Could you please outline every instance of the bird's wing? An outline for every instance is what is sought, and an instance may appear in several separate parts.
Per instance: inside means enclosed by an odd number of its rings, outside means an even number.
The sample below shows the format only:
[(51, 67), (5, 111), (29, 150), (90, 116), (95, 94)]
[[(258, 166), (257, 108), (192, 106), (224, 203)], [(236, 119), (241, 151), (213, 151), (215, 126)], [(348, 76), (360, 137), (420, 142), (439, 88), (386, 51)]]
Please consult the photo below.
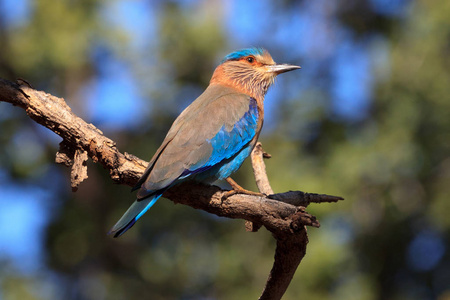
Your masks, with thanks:
[(230, 88), (226, 88), (214, 86), (209, 86), (202, 95), (201, 95), (186, 108), (177, 118), (172, 125), (160, 147), (159, 147), (150, 161), (144, 173), (137, 183), (132, 189), (132, 191), (139, 189), (146, 180), (153, 169), (156, 161), (158, 160), (161, 154), (165, 149), (172, 141), (179, 132), (182, 129), (189, 125), (191, 120), (197, 118), (204, 110), (205, 106), (214, 101), (227, 94), (234, 93), (236, 92)]
[(143, 199), (170, 186), (178, 178), (186, 178), (193, 174), (207, 170), (224, 160), (232, 157), (254, 138), (257, 133), (259, 115), (256, 100), (247, 95), (239, 93), (229, 88), (216, 87), (211, 89), (209, 88), (180, 115), (172, 126), (163, 144), (157, 152), (151, 162), (146, 173), (141, 180), (141, 188), (138, 194), (138, 199)]

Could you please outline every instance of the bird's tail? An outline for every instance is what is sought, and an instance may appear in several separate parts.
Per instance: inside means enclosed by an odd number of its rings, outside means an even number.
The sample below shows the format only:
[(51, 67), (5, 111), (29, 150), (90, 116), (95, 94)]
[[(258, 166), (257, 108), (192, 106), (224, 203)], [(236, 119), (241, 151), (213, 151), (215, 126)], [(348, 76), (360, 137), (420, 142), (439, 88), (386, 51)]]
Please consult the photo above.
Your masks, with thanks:
[(119, 237), (134, 225), (137, 221), (161, 196), (161, 194), (156, 194), (141, 200), (136, 200), (129, 208), (116, 224), (112, 227), (108, 234), (109, 235), (113, 234), (115, 238)]

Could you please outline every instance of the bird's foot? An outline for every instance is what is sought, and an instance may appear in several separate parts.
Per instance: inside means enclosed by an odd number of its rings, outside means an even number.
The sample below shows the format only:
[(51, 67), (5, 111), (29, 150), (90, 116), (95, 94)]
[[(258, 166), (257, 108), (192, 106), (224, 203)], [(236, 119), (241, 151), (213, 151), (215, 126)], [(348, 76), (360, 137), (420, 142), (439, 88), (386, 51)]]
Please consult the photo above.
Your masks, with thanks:
[(222, 195), (222, 200), (224, 200), (233, 195), (238, 194), (243, 194), (261, 197), (265, 197), (268, 195), (262, 194), (264, 193), (250, 191), (245, 189), (238, 184), (232, 179), (229, 177), (225, 180), (231, 185), (232, 189), (233, 190), (228, 191)]
[(229, 197), (236, 194), (244, 194), (249, 195), (262, 197), (266, 197), (268, 195), (262, 194), (264, 193), (255, 192), (244, 189), (237, 189), (239, 190), (234, 189), (224, 193), (222, 196), (222, 200), (226, 200)]

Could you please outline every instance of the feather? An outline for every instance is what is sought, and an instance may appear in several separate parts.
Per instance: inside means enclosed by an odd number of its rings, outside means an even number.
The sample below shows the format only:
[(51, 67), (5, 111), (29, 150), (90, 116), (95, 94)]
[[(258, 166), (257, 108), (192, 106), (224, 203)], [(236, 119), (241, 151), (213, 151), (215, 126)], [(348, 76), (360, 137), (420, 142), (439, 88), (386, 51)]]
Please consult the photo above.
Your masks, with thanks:
[(162, 193), (159, 193), (142, 200), (136, 200), (129, 208), (116, 224), (112, 228), (108, 233), (108, 235), (113, 234), (115, 238), (120, 236), (133, 226), (142, 215), (161, 197)]

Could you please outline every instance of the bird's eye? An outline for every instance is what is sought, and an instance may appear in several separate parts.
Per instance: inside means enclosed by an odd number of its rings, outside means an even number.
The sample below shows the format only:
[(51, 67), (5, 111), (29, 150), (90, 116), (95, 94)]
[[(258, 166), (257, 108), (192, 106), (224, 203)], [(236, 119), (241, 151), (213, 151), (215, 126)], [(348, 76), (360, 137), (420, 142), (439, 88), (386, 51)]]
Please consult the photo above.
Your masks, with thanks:
[(251, 57), (251, 56), (247, 58), (247, 60), (249, 63), (253, 63), (255, 59), (253, 58), (255, 57)]

